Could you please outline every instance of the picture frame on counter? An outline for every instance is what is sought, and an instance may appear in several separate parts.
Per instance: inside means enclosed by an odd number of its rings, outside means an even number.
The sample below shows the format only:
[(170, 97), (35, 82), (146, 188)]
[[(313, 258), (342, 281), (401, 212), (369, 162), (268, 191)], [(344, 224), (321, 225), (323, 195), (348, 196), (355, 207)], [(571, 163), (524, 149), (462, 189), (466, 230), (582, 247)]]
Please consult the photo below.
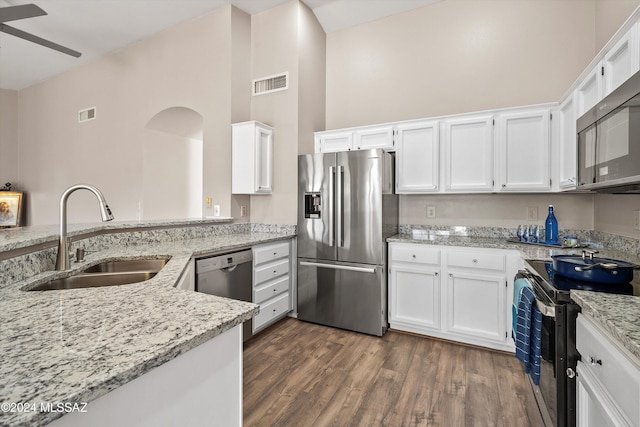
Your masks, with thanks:
[(21, 224), (21, 220), (23, 197), (23, 192), (5, 191), (0, 191), (0, 228), (19, 227)]

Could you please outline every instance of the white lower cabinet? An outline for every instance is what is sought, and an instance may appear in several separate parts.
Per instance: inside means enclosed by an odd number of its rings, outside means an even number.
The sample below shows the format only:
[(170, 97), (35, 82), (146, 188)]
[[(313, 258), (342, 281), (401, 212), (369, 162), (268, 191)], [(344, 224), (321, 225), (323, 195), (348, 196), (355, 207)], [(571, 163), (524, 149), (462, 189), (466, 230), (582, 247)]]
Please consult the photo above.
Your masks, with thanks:
[(596, 426), (640, 426), (640, 372), (639, 361), (626, 356), (613, 339), (601, 331), (599, 327), (587, 315), (579, 314), (576, 326), (576, 346), (581, 356), (581, 360), (577, 364), (577, 393), (576, 397), (577, 409), (577, 427)]
[(485, 339), (502, 344), (506, 342), (507, 335), (505, 324), (506, 314), (506, 300), (507, 283), (504, 275), (488, 275), (475, 272), (453, 272), (449, 271), (447, 281), (447, 331), (467, 336), (471, 339)]
[(292, 240), (274, 242), (253, 247), (253, 302), (260, 305), (260, 312), (253, 318), (253, 332), (255, 333), (265, 328), (288, 314), (292, 308), (292, 267), (294, 263), (292, 259)]
[(507, 351), (514, 351), (513, 341), (509, 338), (511, 330), (511, 302), (513, 294), (513, 278), (517, 269), (519, 254), (515, 252), (480, 248), (468, 248), (394, 242), (389, 244), (389, 322), (392, 329), (400, 330)]

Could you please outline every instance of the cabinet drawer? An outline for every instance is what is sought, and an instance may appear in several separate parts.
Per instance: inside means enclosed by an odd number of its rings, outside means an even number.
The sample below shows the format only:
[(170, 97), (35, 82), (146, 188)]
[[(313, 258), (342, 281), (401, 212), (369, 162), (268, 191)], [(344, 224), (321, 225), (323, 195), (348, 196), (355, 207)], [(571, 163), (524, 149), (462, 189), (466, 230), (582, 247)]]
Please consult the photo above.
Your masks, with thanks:
[(254, 277), (254, 286), (259, 285), (267, 281), (289, 273), (289, 258), (278, 261), (255, 268)]
[(583, 315), (579, 315), (576, 324), (576, 345), (581, 357), (583, 368), (593, 374), (625, 415), (629, 418), (633, 425), (640, 425), (640, 410), (638, 404), (640, 400), (640, 370), (635, 366), (599, 331)]
[(274, 319), (286, 313), (290, 310), (289, 303), (289, 293), (287, 292), (269, 301), (265, 304), (260, 304), (260, 311), (254, 318), (254, 330)]
[(258, 265), (266, 262), (289, 256), (290, 251), (289, 246), (289, 241), (281, 243), (267, 245), (254, 248), (254, 265)]
[(406, 262), (439, 265), (440, 263), (440, 250), (435, 248), (420, 244), (398, 243), (392, 243), (390, 246), (390, 260), (396, 262)]
[(289, 284), (290, 280), (289, 276), (284, 276), (268, 283), (261, 285), (255, 289), (255, 295), (254, 302), (259, 304), (280, 294), (289, 290)]
[(500, 271), (505, 271), (506, 257), (502, 254), (496, 254), (480, 252), (476, 252), (456, 251), (452, 250), (447, 252), (447, 266), (452, 267), (459, 267)]

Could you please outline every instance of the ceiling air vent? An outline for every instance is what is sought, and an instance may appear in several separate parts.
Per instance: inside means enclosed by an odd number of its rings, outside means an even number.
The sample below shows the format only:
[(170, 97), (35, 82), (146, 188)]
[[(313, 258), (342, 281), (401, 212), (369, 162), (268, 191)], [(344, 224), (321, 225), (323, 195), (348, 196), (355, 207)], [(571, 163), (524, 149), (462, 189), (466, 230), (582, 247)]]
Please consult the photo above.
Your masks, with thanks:
[(260, 95), (288, 89), (288, 71), (277, 75), (269, 76), (252, 81), (252, 95)]

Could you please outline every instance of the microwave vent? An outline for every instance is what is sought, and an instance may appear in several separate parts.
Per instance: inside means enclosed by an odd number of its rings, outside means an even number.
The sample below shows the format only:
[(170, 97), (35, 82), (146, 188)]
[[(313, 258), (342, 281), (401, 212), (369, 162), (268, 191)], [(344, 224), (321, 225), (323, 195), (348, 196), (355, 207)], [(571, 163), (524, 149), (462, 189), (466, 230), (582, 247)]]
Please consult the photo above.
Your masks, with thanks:
[(289, 74), (290, 73), (286, 72), (281, 74), (264, 77), (259, 79), (253, 80), (252, 85), (252, 95), (260, 95), (284, 90), (288, 90)]

